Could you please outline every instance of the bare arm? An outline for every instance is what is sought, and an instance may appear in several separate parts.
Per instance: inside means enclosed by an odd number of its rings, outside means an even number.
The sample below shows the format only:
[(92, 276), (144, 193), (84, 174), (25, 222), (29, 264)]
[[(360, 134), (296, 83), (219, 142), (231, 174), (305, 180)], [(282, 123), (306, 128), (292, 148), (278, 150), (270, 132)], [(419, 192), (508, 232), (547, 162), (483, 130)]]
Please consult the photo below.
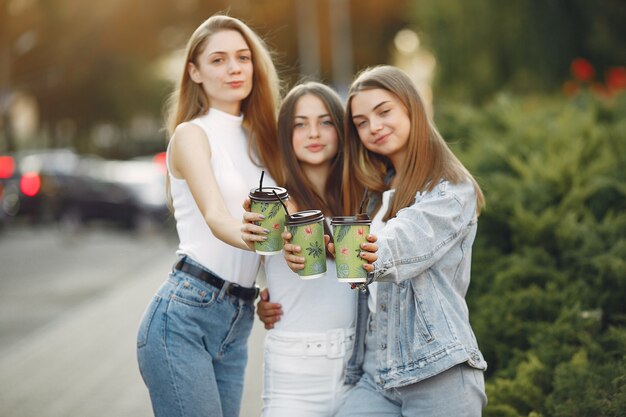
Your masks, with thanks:
[(177, 127), (172, 139), (170, 150), (170, 165), (174, 177), (185, 179), (196, 203), (204, 219), (214, 235), (219, 239), (228, 244), (241, 249), (250, 250), (249, 246), (241, 239), (241, 219), (235, 219), (229, 212), (214, 175), (211, 162), (211, 149), (205, 133), (201, 128), (190, 123), (183, 123)]

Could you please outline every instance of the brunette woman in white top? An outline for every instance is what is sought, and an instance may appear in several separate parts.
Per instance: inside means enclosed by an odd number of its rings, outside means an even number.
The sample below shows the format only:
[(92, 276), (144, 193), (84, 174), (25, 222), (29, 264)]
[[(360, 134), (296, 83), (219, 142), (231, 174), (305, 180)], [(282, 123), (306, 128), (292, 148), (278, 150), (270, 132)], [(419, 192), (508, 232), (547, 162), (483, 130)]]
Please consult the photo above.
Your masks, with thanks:
[(137, 348), (140, 371), (149, 390), (156, 417), (209, 416), (237, 417), (239, 413), (247, 355), (247, 340), (253, 323), (254, 303), (257, 293), (254, 282), (261, 260), (241, 238), (242, 202), (260, 178), (262, 165), (276, 181), (282, 181), (280, 154), (276, 152), (276, 111), (279, 98), (279, 81), (269, 53), (263, 41), (245, 23), (227, 16), (215, 15), (201, 24), (188, 41), (185, 65), (179, 87), (171, 101), (169, 127), (172, 134), (167, 153), (169, 189), (180, 242), (178, 250), (179, 260), (145, 311), (138, 333)]
[[(266, 320), (267, 327), (274, 327), (267, 334), (265, 341), (263, 398), (263, 417), (331, 417), (342, 403), (349, 386), (344, 384), (346, 361), (352, 351), (356, 308), (356, 295), (349, 286), (338, 282), (333, 258), (327, 259), (327, 274), (322, 278), (303, 280), (288, 267), (282, 254), (265, 257), (265, 273), (273, 304), (267, 305), (268, 311), (278, 309), (284, 313), (281, 320), (273, 326)], [(341, 199), (341, 172), (344, 159), (339, 151), (343, 145), (343, 107), (338, 95), (331, 88), (316, 82), (307, 82), (293, 88), (286, 96), (279, 112), (278, 127), (279, 149), (286, 163), (285, 187), (289, 193), (292, 213), (299, 210), (320, 209), (326, 217), (342, 214)], [(253, 224), (260, 216), (255, 213), (246, 213), (243, 238), (253, 241), (263, 239), (262, 228)], [(375, 255), (368, 252), (361, 256), (371, 262), (375, 261)], [(375, 244), (364, 244), (368, 250), (375, 250)], [(331, 232), (326, 224), (326, 235)]]

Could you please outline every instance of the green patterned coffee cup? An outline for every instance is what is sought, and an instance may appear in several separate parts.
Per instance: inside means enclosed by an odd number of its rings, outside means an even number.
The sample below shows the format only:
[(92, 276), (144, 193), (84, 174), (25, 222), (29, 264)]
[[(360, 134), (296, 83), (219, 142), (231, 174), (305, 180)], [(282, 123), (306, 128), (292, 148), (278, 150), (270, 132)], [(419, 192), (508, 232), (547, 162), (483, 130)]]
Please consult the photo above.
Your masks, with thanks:
[(288, 231), (292, 236), (291, 243), (301, 247), (299, 255), (305, 258), (304, 269), (297, 272), (302, 279), (313, 279), (321, 277), (325, 275), (327, 270), (326, 263), (326, 253), (324, 241), (324, 216), (322, 212), (318, 210), (308, 210), (292, 214), (287, 218), (285, 223)]
[(262, 242), (255, 242), (255, 249), (256, 253), (264, 255), (273, 255), (282, 251), (284, 245), (283, 240), (281, 235), (284, 230), (285, 224), (285, 212), (280, 202), (277, 198), (273, 191), (284, 201), (288, 199), (288, 193), (283, 187), (269, 187), (256, 188), (252, 189), (249, 194), (251, 202), (251, 211), (255, 213), (259, 213), (265, 216), (264, 220), (254, 223), (268, 230), (267, 239)]
[(363, 214), (353, 216), (342, 216), (334, 217), (331, 221), (331, 225), (333, 229), (333, 235), (335, 251), (335, 259), (338, 281), (343, 282), (366, 282), (367, 276), (367, 272), (362, 266), (367, 262), (359, 256), (362, 251), (360, 245), (366, 241), (366, 236), (369, 234), (371, 221), (367, 215)]

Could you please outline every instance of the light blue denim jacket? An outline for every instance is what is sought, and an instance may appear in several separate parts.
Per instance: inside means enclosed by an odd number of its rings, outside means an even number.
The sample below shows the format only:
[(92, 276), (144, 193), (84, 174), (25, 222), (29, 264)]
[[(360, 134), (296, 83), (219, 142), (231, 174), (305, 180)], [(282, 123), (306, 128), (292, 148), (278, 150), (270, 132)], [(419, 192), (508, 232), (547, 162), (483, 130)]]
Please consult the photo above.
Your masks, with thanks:
[[(438, 374), (460, 363), (466, 362), (471, 366), (485, 371), (487, 364), (479, 350), (469, 319), (465, 296), (469, 285), (472, 248), (477, 229), (476, 194), (471, 181), (458, 184), (442, 181), (431, 192), (418, 193), (414, 204), (401, 210), (377, 233), (379, 250), (374, 272), (370, 274), (370, 280), (378, 281), (376, 322), (377, 336), (377, 368), (376, 383), (383, 389), (405, 386)], [(366, 293), (359, 293), (355, 347), (348, 364), (346, 383), (355, 383), (362, 373), (365, 333), (369, 312)]]

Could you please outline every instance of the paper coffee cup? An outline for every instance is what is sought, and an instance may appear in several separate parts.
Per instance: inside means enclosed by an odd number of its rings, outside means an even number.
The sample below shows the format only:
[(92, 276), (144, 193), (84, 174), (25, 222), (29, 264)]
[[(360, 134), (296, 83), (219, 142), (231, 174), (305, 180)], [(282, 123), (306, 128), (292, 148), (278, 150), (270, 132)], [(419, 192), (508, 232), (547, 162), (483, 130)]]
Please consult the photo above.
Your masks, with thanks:
[(258, 213), (265, 215), (265, 219), (259, 222), (254, 223), (270, 231), (266, 236), (268, 238), (262, 242), (255, 242), (255, 249), (256, 253), (264, 255), (273, 255), (282, 251), (284, 245), (283, 240), (281, 235), (284, 230), (285, 224), (285, 212), (280, 202), (274, 193), (278, 194), (281, 200), (286, 201), (288, 198), (287, 190), (281, 187), (269, 187), (255, 188), (250, 190), (249, 197), (251, 201), (251, 212)]
[(291, 244), (302, 247), (299, 255), (305, 258), (304, 269), (299, 271), (298, 274), (302, 279), (313, 279), (321, 277), (325, 275), (327, 270), (326, 263), (326, 253), (324, 241), (324, 216), (322, 212), (318, 210), (308, 210), (292, 214), (287, 218), (285, 223), (287, 230), (292, 235)]
[(332, 226), (335, 251), (335, 259), (338, 281), (352, 283), (366, 282), (367, 276), (367, 272), (362, 266), (367, 262), (359, 256), (362, 251), (360, 245), (366, 241), (366, 236), (369, 234), (371, 221), (367, 215), (363, 214), (353, 216), (341, 216), (335, 217), (330, 221)]

